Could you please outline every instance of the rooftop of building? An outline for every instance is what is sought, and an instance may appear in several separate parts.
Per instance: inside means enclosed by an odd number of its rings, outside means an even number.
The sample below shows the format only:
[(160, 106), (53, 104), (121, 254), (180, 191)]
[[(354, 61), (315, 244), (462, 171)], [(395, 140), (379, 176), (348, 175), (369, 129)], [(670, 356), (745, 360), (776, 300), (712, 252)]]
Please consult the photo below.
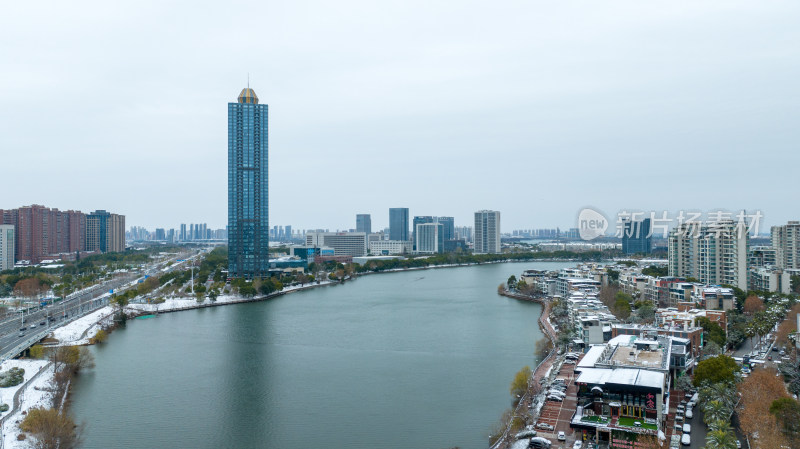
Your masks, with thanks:
[(254, 90), (248, 87), (247, 87), (242, 90), (238, 97), (238, 103), (242, 104), (245, 103), (254, 104), (258, 104), (259, 100)]

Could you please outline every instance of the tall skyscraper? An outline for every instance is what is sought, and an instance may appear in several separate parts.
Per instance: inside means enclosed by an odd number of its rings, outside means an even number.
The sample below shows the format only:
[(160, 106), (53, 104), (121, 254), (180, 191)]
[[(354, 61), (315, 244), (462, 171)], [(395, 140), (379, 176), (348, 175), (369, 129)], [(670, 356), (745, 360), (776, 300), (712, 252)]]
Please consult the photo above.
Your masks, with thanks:
[(356, 219), (356, 232), (363, 232), (367, 234), (371, 234), (371, 218), (370, 214), (357, 214)]
[(627, 220), (623, 221), (622, 249), (624, 254), (647, 254), (651, 253), (652, 239), (650, 235), (650, 218), (639, 221), (635, 221)]
[(228, 244), (229, 276), (253, 278), (268, 274), (269, 264), (268, 176), (268, 105), (259, 103), (258, 97), (253, 90), (247, 87), (240, 93), (237, 103), (228, 103)]
[(390, 235), (389, 240), (404, 241), (409, 240), (409, 208), (389, 208)]
[(443, 240), (446, 241), (456, 239), (455, 230), (454, 217), (437, 217), (437, 222), (443, 224)]
[(500, 211), (483, 210), (475, 212), (474, 237), (474, 254), (492, 254), (501, 252), (500, 217)]

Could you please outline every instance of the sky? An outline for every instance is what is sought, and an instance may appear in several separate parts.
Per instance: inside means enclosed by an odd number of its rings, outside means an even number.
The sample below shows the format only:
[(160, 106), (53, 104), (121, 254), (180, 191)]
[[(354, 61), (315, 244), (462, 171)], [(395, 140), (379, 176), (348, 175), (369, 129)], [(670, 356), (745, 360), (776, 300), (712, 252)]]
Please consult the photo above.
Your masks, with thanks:
[(77, 1), (6, 2), (0, 15), (0, 181), (0, 209), (36, 204), (88, 212), (99, 208), (126, 215), (126, 224), (152, 228), (204, 222), (211, 228), (225, 227), (227, 217), (227, 106), (249, 82), (270, 112), (270, 224), (305, 228), (354, 229), (356, 213), (372, 213), (373, 230), (388, 226), (389, 207), (409, 207), (411, 215), (455, 216), (457, 226), (471, 225), (473, 211), (490, 209), (502, 212), (502, 229), (574, 227), (580, 209), (588, 206), (610, 215), (622, 210), (666, 211), (761, 210), (766, 226), (800, 218), (797, 200), (800, 125), (800, 1), (704, 1), (377, 1)]

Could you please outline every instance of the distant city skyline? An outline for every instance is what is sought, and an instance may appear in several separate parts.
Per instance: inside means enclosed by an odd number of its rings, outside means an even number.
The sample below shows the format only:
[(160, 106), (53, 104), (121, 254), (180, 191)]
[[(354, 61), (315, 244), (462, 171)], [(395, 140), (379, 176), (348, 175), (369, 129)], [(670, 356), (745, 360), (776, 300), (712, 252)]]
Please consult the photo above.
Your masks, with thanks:
[(785, 200), (795, 185), (798, 104), (788, 99), (799, 97), (800, 3), (716, 1), (651, 5), (632, 1), (590, 4), (502, 2), (491, 7), (452, 2), (396, 4), (383, 9), (362, 1), (314, 2), (275, 7), (260, 3), (234, 9), (223, 3), (188, 9), (182, 4), (163, 4), (155, 12), (146, 4), (104, 5), (104, 9), (65, 8), (43, 16), (37, 3), (17, 2), (6, 13), (0, 36), (15, 45), (2, 49), (5, 61), (0, 101), (0, 137), (6, 186), (16, 187), (0, 199), (0, 209), (47, 203), (65, 210), (113, 210), (128, 217), (128, 222), (151, 228), (182, 222), (204, 222), (214, 229), (226, 224), (226, 103), (249, 79), (271, 106), (270, 220), (303, 228), (351, 229), (354, 213), (371, 213), (373, 229), (388, 227), (386, 208), (402, 204), (413, 215), (454, 216), (456, 224), (470, 224), (472, 213), (483, 208), (503, 211), (503, 229), (572, 226), (578, 210), (588, 206), (602, 210), (761, 209), (766, 227), (797, 219), (798, 210)]

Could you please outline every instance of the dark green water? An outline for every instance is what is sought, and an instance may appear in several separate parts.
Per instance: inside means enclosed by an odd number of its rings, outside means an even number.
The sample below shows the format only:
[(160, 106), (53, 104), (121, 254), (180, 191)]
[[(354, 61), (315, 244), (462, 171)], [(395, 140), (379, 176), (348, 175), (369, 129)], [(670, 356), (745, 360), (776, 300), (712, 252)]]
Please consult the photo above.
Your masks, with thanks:
[(72, 410), (78, 420), (86, 423), (84, 448), (445, 448), (458, 445), (463, 449), (486, 448), (488, 429), (510, 403), (508, 388), (514, 374), (524, 365), (534, 366), (533, 347), (541, 335), (536, 323), (541, 306), (497, 296), (496, 285), (527, 268), (552, 269), (573, 265), (568, 263), (519, 263), (370, 275), (344, 285), (291, 294), (270, 301), (167, 314), (151, 319), (130, 321), (127, 328), (113, 332), (106, 343), (93, 349), (97, 369), (80, 375), (73, 385)]

